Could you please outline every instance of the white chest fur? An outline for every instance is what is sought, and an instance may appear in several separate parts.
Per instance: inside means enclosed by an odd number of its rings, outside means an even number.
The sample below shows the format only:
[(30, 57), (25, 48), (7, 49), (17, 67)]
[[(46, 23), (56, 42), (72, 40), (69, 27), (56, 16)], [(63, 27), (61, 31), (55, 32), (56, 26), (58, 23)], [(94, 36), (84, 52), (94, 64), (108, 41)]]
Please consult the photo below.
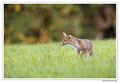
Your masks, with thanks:
[(75, 48), (75, 50), (82, 50), (82, 49), (79, 44), (80, 43), (72, 43), (70, 44), (74, 47), (72, 48)]

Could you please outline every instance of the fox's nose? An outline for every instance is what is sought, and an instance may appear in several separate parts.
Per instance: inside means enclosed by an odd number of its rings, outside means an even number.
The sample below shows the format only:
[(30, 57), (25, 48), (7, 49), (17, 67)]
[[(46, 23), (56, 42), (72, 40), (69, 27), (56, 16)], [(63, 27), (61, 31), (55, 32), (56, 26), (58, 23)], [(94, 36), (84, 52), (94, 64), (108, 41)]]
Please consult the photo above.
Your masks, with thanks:
[(62, 46), (63, 46), (61, 43), (59, 44)]

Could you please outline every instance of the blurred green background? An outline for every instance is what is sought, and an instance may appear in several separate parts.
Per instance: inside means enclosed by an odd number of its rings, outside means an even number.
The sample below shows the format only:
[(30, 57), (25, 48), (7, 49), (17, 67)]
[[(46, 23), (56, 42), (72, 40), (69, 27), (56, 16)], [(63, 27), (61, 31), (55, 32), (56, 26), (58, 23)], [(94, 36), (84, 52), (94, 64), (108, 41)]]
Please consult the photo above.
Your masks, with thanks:
[(41, 43), (52, 42), (61, 41), (63, 38), (62, 32), (65, 32), (73, 35), (74, 36), (79, 38), (96, 39), (100, 40), (110, 38), (115, 38), (116, 36), (116, 5), (114, 4), (69, 4), (39, 4), (5, 4), (4, 7), (4, 40), (5, 44), (22, 43), (32, 44), (37, 43)]

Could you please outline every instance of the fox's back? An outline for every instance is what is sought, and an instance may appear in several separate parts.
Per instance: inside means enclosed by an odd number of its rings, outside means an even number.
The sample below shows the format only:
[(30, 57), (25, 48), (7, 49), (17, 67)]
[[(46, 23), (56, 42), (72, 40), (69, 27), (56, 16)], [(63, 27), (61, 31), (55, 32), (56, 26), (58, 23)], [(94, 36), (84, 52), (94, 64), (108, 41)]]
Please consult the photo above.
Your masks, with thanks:
[(85, 43), (88, 49), (88, 50), (93, 48), (91, 41), (86, 39), (83, 39), (83, 40)]

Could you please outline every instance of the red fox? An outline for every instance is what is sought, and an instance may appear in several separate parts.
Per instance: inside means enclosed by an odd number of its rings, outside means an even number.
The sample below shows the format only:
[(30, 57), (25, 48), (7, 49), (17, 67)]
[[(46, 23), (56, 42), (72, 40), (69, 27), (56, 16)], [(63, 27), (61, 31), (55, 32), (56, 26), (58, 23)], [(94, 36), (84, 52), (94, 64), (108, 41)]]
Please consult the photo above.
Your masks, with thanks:
[[(86, 58), (87, 52), (88, 51), (89, 51), (89, 55), (92, 56), (93, 55), (94, 56), (93, 50), (93, 46), (90, 40), (85, 39), (81, 39), (74, 37), (71, 35), (67, 34), (63, 32), (64, 38), (62, 42), (61, 41), (60, 45), (63, 46), (67, 44), (70, 44), (71, 45), (77, 50), (78, 54), (78, 56), (82, 56), (84, 54)], [(81, 55), (80, 52), (80, 51), (82, 51)]]

